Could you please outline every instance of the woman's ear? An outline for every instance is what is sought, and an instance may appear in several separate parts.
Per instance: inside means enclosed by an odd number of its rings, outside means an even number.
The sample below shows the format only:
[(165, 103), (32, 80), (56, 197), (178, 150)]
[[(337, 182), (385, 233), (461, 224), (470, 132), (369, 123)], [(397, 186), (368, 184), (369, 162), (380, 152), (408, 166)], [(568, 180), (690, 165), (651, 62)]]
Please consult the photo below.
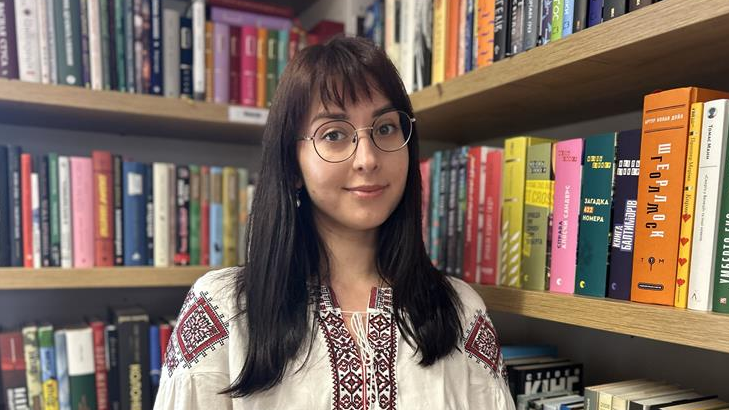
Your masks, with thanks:
[(301, 178), (302, 177), (297, 177), (296, 181), (295, 186), (297, 189), (301, 189), (303, 186), (303, 182)]

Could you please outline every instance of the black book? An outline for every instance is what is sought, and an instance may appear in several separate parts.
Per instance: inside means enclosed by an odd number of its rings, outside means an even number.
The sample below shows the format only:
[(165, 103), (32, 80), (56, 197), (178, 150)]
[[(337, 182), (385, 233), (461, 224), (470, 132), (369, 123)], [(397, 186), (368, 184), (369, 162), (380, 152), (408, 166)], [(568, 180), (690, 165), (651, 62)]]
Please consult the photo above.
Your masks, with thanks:
[(507, 44), (508, 17), (509, 13), (507, 12), (509, 3), (507, 0), (496, 0), (495, 3), (494, 26), (494, 62), (503, 59), (506, 55)]
[(512, 56), (517, 54), (523, 51), (524, 41), (525, 11), (525, 0), (510, 0), (510, 7), (509, 11), (510, 15), (509, 28), (509, 41), (506, 43), (509, 44), (509, 50), (507, 51), (507, 55)]
[(414, 57), (415, 61), (414, 68), (415, 89), (419, 90), (430, 85), (431, 83), (432, 57), (432, 16), (433, 10), (430, 2), (416, 2), (415, 25)]
[(523, 45), (523, 50), (528, 50), (537, 46), (539, 39), (541, 18), (542, 6), (543, 0), (524, 0), (524, 22)]
[(451, 275), (455, 275), (457, 262), (456, 256), (457, 246), (457, 219), (458, 197), (458, 177), (460, 161), (460, 149), (453, 149), (450, 153), (450, 157), (448, 175), (447, 218), (447, 228), (446, 233), (447, 237), (446, 244), (446, 274)]
[(10, 266), (11, 242), (10, 215), (11, 215), (10, 206), (9, 183), (8, 150), (7, 146), (0, 146), (0, 266)]
[(574, 5), (573, 30), (573, 34), (580, 31), (587, 27), (588, 11), (588, 0), (575, 0)]
[(448, 215), (448, 204), (450, 181), (450, 172), (451, 150), (444, 150), (442, 156), (440, 174), (440, 189), (438, 206), (440, 223), (439, 228), (440, 248), (438, 254), (438, 268), (445, 272), (447, 263)]
[(540, 0), (540, 8), (541, 8), (539, 16), (540, 21), (539, 28), (539, 33), (538, 44), (541, 45), (548, 43), (550, 41), (552, 29), (553, 4), (553, 0)]
[(88, 25), (88, 0), (80, 0), (79, 3), (80, 8), (81, 36), (81, 58), (82, 80), (83, 87), (91, 88), (90, 61), (89, 36)]
[(153, 183), (153, 179), (152, 164), (145, 164), (144, 181), (144, 189), (146, 200), (146, 233), (148, 258), (147, 265), (154, 266), (154, 206)]
[(119, 266), (124, 265), (124, 248), (123, 231), (124, 227), (123, 220), (123, 174), (122, 167), (123, 161), (120, 155), (113, 155), (112, 159), (113, 185), (114, 226), (114, 265)]
[(10, 216), (8, 219), (10, 231), (10, 266), (20, 267), (24, 265), (23, 242), (21, 208), (21, 197), (20, 165), (21, 149), (19, 146), (8, 146), (8, 176), (9, 206)]
[(468, 147), (464, 147), (458, 150), (458, 167), (457, 198), (456, 221), (456, 233), (455, 237), (456, 245), (456, 251), (454, 263), (454, 277), (463, 278), (463, 262), (465, 235), (467, 188), (468, 152)]
[(118, 56), (117, 53), (116, 35), (117, 29), (116, 8), (113, 0), (108, 2), (107, 9), (107, 18), (109, 41), (108, 40), (109, 76), (109, 86), (111, 90), (119, 90), (119, 77), (117, 61)]
[(163, 64), (162, 17), (162, 0), (150, 0), (151, 16), (150, 42), (151, 48), (150, 52), (151, 78), (151, 82), (150, 93), (156, 95), (163, 95), (164, 91), (163, 87), (164, 83), (163, 76), (164, 71)]
[(533, 394), (544, 392), (563, 390), (572, 391), (581, 394), (583, 390), (583, 365), (579, 363), (568, 362), (559, 362), (518, 366), (513, 367), (509, 376), (509, 381), (510, 385), (513, 389), (512, 393), (514, 398), (522, 394)]
[(47, 155), (42, 155), (37, 161), (40, 165), (38, 176), (39, 187), (40, 213), (41, 241), (41, 266), (46, 267), (51, 266), (50, 216), (50, 201), (49, 178), (49, 160)]
[(629, 300), (631, 287), (633, 250), (637, 209), (638, 177), (640, 165), (641, 130), (631, 130), (619, 132), (616, 138), (616, 148), (614, 174), (614, 187), (613, 200), (610, 255), (607, 296), (614, 299)]
[(176, 240), (174, 264), (184, 266), (189, 265), (190, 256), (189, 241), (189, 223), (190, 201), (190, 174), (189, 167), (185, 166), (177, 166), (176, 171), (177, 196), (176, 201)]
[(187, 96), (192, 99), (193, 93), (193, 55), (192, 32), (192, 18), (180, 17), (180, 92), (182, 96)]
[(140, 308), (118, 308), (112, 310), (112, 322), (116, 326), (118, 338), (118, 364), (119, 370), (118, 374), (120, 397), (120, 406), (122, 410), (136, 409), (151, 410), (151, 386), (148, 376), (150, 371), (149, 338), (149, 318), (146, 312)]
[(628, 0), (628, 12), (629, 12), (642, 8), (651, 4), (655, 2), (651, 0)]
[(15, 21), (14, 0), (0, 0), (0, 44), (4, 45), (0, 49), (0, 78), (17, 79), (19, 75)]
[(121, 408), (120, 398), (121, 394), (120, 390), (119, 369), (119, 347), (118, 332), (115, 325), (107, 325), (105, 331), (106, 348), (108, 361), (107, 366), (108, 401), (110, 410), (120, 410)]
[(605, 0), (603, 8), (603, 22), (606, 22), (612, 19), (620, 16), (626, 14), (626, 0)]

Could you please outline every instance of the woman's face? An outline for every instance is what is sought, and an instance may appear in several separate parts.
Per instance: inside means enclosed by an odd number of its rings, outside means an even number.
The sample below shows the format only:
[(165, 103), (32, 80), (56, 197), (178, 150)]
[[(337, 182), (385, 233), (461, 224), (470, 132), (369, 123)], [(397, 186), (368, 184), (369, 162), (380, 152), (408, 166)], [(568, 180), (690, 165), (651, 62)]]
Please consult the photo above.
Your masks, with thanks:
[[(330, 225), (353, 230), (369, 230), (379, 227), (396, 208), (403, 194), (407, 176), (409, 156), (407, 146), (393, 152), (382, 151), (374, 145), (370, 137), (369, 129), (358, 131), (359, 143), (354, 155), (342, 162), (334, 163), (326, 162), (318, 155), (313, 143), (308, 140), (298, 142), (297, 155), (303, 177), (303, 185), (312, 201), (315, 218)], [(313, 136), (318, 127), (334, 119), (343, 119), (348, 121), (358, 129), (372, 126), (374, 121), (381, 113), (393, 110), (391, 102), (379, 92), (372, 92), (372, 99), (363, 98), (356, 104), (349, 104), (343, 112), (339, 107), (330, 105), (327, 111), (318, 99), (316, 99), (302, 128), (303, 136)], [(337, 132), (327, 134), (326, 139), (330, 141), (337, 139)], [(317, 142), (317, 147), (325, 156), (324, 143)]]

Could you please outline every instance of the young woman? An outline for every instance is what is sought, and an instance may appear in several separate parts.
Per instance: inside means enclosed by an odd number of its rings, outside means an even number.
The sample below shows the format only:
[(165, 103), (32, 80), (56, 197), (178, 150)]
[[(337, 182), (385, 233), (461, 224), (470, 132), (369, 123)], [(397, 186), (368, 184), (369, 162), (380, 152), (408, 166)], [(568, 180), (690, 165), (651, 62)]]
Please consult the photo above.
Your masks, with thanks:
[(384, 52), (363, 39), (340, 38), (301, 51), (288, 65), (277, 90), (264, 133), (262, 165), (247, 233), (249, 248), (246, 266), (213, 271), (200, 278), (188, 293), (167, 350), (155, 410), (222, 409), (513, 409), (496, 332), (479, 295), (461, 280), (447, 277), (433, 267), (424, 248), (421, 230), (421, 192), (417, 124), (401, 80)]

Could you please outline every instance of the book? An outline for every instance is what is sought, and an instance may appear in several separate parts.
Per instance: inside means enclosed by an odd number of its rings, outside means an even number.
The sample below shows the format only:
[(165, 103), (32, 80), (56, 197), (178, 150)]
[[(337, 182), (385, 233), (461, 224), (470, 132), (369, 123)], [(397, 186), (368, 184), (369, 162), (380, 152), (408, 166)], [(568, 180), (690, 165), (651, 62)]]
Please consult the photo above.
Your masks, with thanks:
[(551, 39), (552, 28), (553, 10), (553, 0), (542, 0), (541, 2), (539, 33), (538, 45), (543, 45), (549, 43)]
[[(181, 78), (182, 50), (182, 46), (181, 42), (182, 38), (180, 13), (175, 10), (166, 7), (163, 11), (163, 69), (164, 69), (163, 82), (164, 95), (169, 98), (178, 98), (181, 94), (181, 88), (182, 82)], [(189, 50), (190, 42), (185, 43), (185, 50)], [(189, 60), (184, 63), (189, 66)], [(189, 31), (185, 35), (189, 36)], [(189, 37), (184, 39), (189, 41)], [(189, 77), (186, 81), (189, 81)]]
[(57, 267), (61, 267), (61, 237), (60, 198), (59, 167), (59, 155), (51, 152), (48, 156), (48, 179), (49, 201), (49, 218), (50, 266)]
[(467, 0), (452, 0), (445, 2), (446, 14), (445, 25), (446, 29), (445, 48), (444, 75), (444, 79), (447, 80), (458, 76), (458, 60), (459, 38), (459, 24), (461, 13), (461, 3)]
[(120, 403), (122, 409), (136, 408), (151, 409), (150, 372), (149, 341), (149, 317), (141, 308), (112, 308), (112, 321), (118, 332), (118, 351), (119, 375), (121, 398)]
[(567, 0), (552, 0), (552, 27), (550, 41), (556, 41), (562, 38), (562, 34), (564, 17), (564, 2)]
[(228, 104), (230, 99), (230, 87), (229, 83), (230, 79), (230, 25), (217, 22), (213, 24), (213, 57), (214, 61), (212, 66), (214, 79), (213, 90), (214, 90), (213, 101), (217, 103)]
[(22, 243), (23, 267), (33, 268), (33, 231), (32, 224), (33, 220), (32, 215), (32, 158), (30, 154), (24, 153), (20, 155), (20, 181), (21, 203), (22, 227)]
[(49, 155), (42, 155), (39, 159), (40, 166), (38, 174), (40, 218), (40, 241), (41, 267), (51, 267), (51, 249), (50, 226), (50, 186), (49, 181), (50, 177), (49, 168)]
[(538, 45), (539, 36), (540, 12), (540, 0), (524, 0), (524, 19), (523, 42), (523, 50), (528, 50)]
[(248, 26), (261, 27), (268, 29), (279, 30), (290, 30), (292, 26), (291, 19), (268, 15), (224, 8), (213, 6), (210, 9), (210, 20), (216, 23), (221, 23), (238, 27)]
[(58, 380), (56, 368), (56, 352), (53, 326), (45, 323), (38, 328), (39, 355), (40, 355), (43, 408), (46, 410), (59, 410), (59, 399)]
[(228, 51), (229, 59), (229, 104), (241, 105), (241, 56), (242, 49), (241, 45), (242, 37), (241, 28), (237, 27), (229, 27), (229, 47)]
[[(408, 94), (414, 91), (415, 78), (415, 54), (416, 26), (418, 23), (416, 19), (417, 1), (413, 0), (400, 0), (400, 7), (398, 25), (399, 23), (400, 50), (399, 57), (400, 61), (400, 65), (398, 69), (405, 87)], [(292, 30), (291, 34), (296, 34), (296, 31)]]
[(89, 0), (79, 0), (80, 22), (80, 49), (81, 61), (80, 59), (81, 67), (81, 86), (87, 88), (91, 88), (91, 66), (90, 55), (88, 11), (88, 4)]
[(495, 0), (476, 0), (476, 7), (474, 19), (476, 44), (474, 48), (475, 53), (474, 68), (483, 67), (490, 65), (494, 62), (494, 38)]
[(136, 54), (135, 47), (135, 0), (124, 0), (123, 11), (123, 16), (124, 32), (122, 36), (124, 43), (124, 54), (126, 58), (125, 68), (126, 78), (126, 90), (131, 93), (140, 92), (141, 85), (137, 84), (136, 65), (135, 58)]
[(0, 0), (0, 35), (0, 43), (4, 44), (7, 46), (0, 50), (0, 78), (15, 79), (19, 78), (18, 63), (18, 59), (15, 22), (14, 0)]
[(126, 39), (125, 40), (126, 24), (126, 17), (125, 8), (126, 0), (113, 0), (113, 5), (109, 3), (109, 17), (110, 33), (111, 37), (110, 42), (110, 50), (113, 60), (111, 63), (112, 89), (124, 92), (128, 91), (127, 84)]
[(22, 81), (41, 83), (40, 35), (40, 31), (38, 25), (38, 2), (35, 0), (15, 0), (15, 20), (19, 78)]
[(725, 409), (729, 407), (729, 403), (718, 399), (707, 399), (689, 403), (672, 405), (666, 407), (662, 407), (662, 409), (669, 410), (704, 410), (721, 409)]
[(603, 6), (604, 0), (589, 0), (588, 7), (588, 14), (587, 27), (591, 27), (599, 24), (602, 22)]
[[(691, 260), (689, 287), (688, 308), (694, 310), (708, 311), (712, 310), (714, 275), (713, 269), (716, 255), (718, 226), (722, 218), (718, 214), (722, 198), (723, 178), (726, 158), (727, 142), (727, 133), (729, 133), (729, 100), (723, 99), (706, 102), (704, 106), (697, 181), (696, 186), (696, 203), (694, 213), (695, 222), (693, 227), (692, 252), (694, 256)], [(682, 261), (678, 260), (679, 266)]]
[(41, 268), (41, 232), (40, 209), (39, 186), (39, 180), (37, 171), (31, 174), (31, 197), (32, 233), (32, 267), (36, 269)]
[(508, 34), (509, 42), (509, 49), (506, 54), (512, 56), (524, 51), (523, 47), (525, 42), (524, 40), (525, 22), (525, 1), (529, 0), (510, 0), (509, 3), (510, 9), (509, 24), (510, 30)]
[(193, 96), (195, 100), (204, 100), (206, 93), (206, 45), (205, 0), (193, 0), (191, 4), (192, 24), (192, 47), (193, 51), (192, 55), (193, 59), (192, 71), (193, 79)]
[(190, 264), (190, 246), (189, 241), (190, 237), (189, 233), (190, 221), (190, 169), (186, 166), (176, 166), (176, 183), (177, 187), (176, 191), (175, 222), (177, 228), (175, 238), (176, 242), (174, 260), (174, 265), (179, 265), (186, 266)]
[(160, 332), (159, 325), (149, 325), (149, 344), (148, 344), (150, 364), (150, 371), (149, 375), (150, 383), (150, 389), (153, 401), (157, 394), (160, 382), (161, 370), (162, 361), (161, 363), (160, 344)]
[(237, 244), (238, 258), (237, 265), (245, 265), (247, 258), (248, 240), (247, 242), (246, 232), (248, 220), (248, 197), (249, 175), (248, 170), (244, 168), (237, 168), (238, 176), (238, 208), (237, 212), (238, 222), (238, 233)]
[(124, 244), (124, 257), (123, 262), (124, 266), (135, 266), (146, 265), (149, 259), (146, 232), (147, 211), (145, 179), (146, 169), (145, 164), (125, 161), (123, 165), (123, 198), (124, 226), (123, 230)]
[(524, 205), (524, 226), (522, 252), (522, 272), (521, 283), (523, 289), (538, 290), (543, 290), (547, 289), (549, 273), (551, 246), (551, 229), (554, 193), (554, 162), (552, 161), (553, 147), (552, 143), (534, 144), (527, 148)]
[(95, 254), (94, 241), (94, 218), (92, 194), (93, 178), (92, 162), (91, 158), (81, 157), (70, 157), (71, 185), (71, 200), (73, 248), (73, 268), (93, 267)]
[(103, 86), (102, 47), (100, 13), (100, 0), (86, 0), (86, 18), (87, 26), (89, 65), (91, 90), (103, 90)]
[(587, 27), (588, 9), (588, 0), (575, 0), (574, 7), (573, 27), (572, 32), (575, 33), (580, 31)]
[(640, 9), (649, 5), (653, 3), (655, 1), (651, 0), (628, 0), (627, 9), (628, 7), (628, 12), (631, 12), (635, 10)]
[(65, 330), (66, 346), (66, 356), (68, 363), (68, 372), (70, 392), (71, 409), (97, 408), (97, 398), (95, 380), (94, 342), (92, 330), (89, 326), (80, 326), (82, 327), (69, 328)]
[(119, 266), (123, 265), (124, 259), (124, 243), (123, 232), (124, 228), (123, 191), (123, 161), (121, 155), (112, 155), (112, 170), (113, 188), (112, 192), (113, 204), (113, 243), (114, 265)]
[(219, 167), (210, 167), (210, 190), (209, 207), (210, 211), (209, 224), (209, 260), (210, 266), (223, 266), (223, 260), (224, 221), (223, 210), (223, 169)]
[(58, 377), (58, 392), (59, 408), (62, 410), (66, 410), (71, 409), (71, 402), (70, 383), (67, 354), (66, 333), (64, 329), (54, 331), (54, 340), (56, 351), (56, 369)]
[(200, 249), (200, 265), (206, 266), (210, 264), (210, 197), (211, 199), (210, 192), (210, 168), (206, 166), (202, 166), (200, 169)]
[(154, 194), (153, 183), (154, 185), (153, 164), (144, 164), (145, 171), (144, 174), (144, 184), (143, 189), (146, 200), (146, 229), (147, 261), (147, 265), (154, 266), (155, 262), (155, 234), (156, 230)]
[(290, 19), (294, 17), (294, 9), (290, 7), (269, 4), (256, 1), (244, 0), (208, 0), (208, 5), (254, 13), (281, 17)]
[(611, 212), (613, 204), (613, 187), (616, 134), (602, 134), (586, 138), (584, 142), (584, 161), (581, 192), (581, 208), (578, 232), (578, 246), (576, 275), (574, 293), (583, 295), (601, 297), (606, 296), (610, 244)]
[(200, 229), (201, 181), (200, 166), (194, 165), (189, 165), (189, 172), (190, 175), (189, 182), (190, 201), (189, 202), (189, 247), (190, 265), (195, 266), (200, 266), (200, 240), (201, 234)]
[(265, 79), (266, 89), (265, 93), (266, 97), (265, 104), (265, 108), (270, 108), (276, 88), (278, 84), (277, 74), (278, 68), (278, 30), (272, 29), (267, 29), (266, 46), (266, 56)]
[(500, 247), (501, 219), (502, 211), (501, 206), (503, 163), (503, 149), (491, 149), (486, 153), (486, 158), (483, 157), (484, 151), (482, 150), (482, 172), (485, 177), (480, 188), (484, 194), (483, 203), (483, 223), (479, 219), (479, 224), (483, 229), (482, 246), (479, 247), (482, 253), (478, 279), (479, 283), (495, 285), (500, 282), (497, 277), (500, 270), (500, 260), (499, 253)]
[[(11, 210), (10, 191), (9, 186), (10, 182), (9, 177), (9, 164), (8, 147), (0, 144), (0, 267), (11, 266), (11, 229), (10, 222)], [(0, 7), (4, 7), (1, 3)]]
[(641, 172), (638, 185), (638, 214), (636, 220), (636, 236), (634, 250), (631, 300), (646, 303), (673, 305), (677, 267), (682, 196), (690, 111), (691, 104), (724, 97), (728, 94), (711, 90), (687, 87), (647, 95), (644, 100), (641, 148)]
[(267, 92), (267, 79), (266, 75), (267, 69), (268, 41), (268, 29), (257, 27), (256, 66), (256, 106), (259, 108), (266, 108), (266, 101), (269, 99), (266, 94)]
[(444, 0), (434, 0), (432, 8), (432, 20), (433, 24), (432, 33), (432, 83), (442, 83), (446, 78), (447, 45), (448, 37), (447, 22), (448, 24), (448, 3)]
[(92, 193), (94, 226), (94, 266), (114, 266), (114, 207), (112, 157), (110, 152), (106, 151), (92, 151), (93, 171), (93, 189)]
[(169, 225), (174, 218), (174, 214), (170, 214), (170, 204), (173, 200), (169, 194), (169, 185), (175, 183), (170, 178), (168, 170), (169, 163), (154, 163), (153, 168), (154, 216), (154, 267), (165, 267), (170, 266), (172, 261), (169, 256), (170, 252), (170, 247), (174, 247), (174, 238), (169, 236)]
[(441, 166), (443, 151), (436, 151), (433, 155), (431, 162), (430, 178), (430, 190), (431, 194), (430, 203), (430, 224), (429, 222), (430, 238), (429, 243), (430, 247), (428, 252), (432, 264), (438, 268), (439, 264), (441, 243), (440, 233), (441, 189)]
[(41, 368), (38, 338), (38, 327), (35, 325), (29, 325), (22, 328), (23, 343), (23, 347), (26, 369), (25, 373), (27, 388), (28, 400), (30, 404), (30, 408), (37, 409), (43, 408), (43, 401), (41, 375)]
[(8, 154), (7, 161), (8, 171), (9, 213), (8, 220), (10, 236), (10, 266), (24, 266), (24, 254), (23, 247), (24, 245), (22, 223), (21, 155), (21, 148), (18, 146), (8, 146)]
[(61, 267), (70, 269), (73, 265), (73, 235), (71, 194), (72, 192), (70, 159), (66, 156), (59, 156), (58, 164), (59, 174), (59, 212), (60, 234)]
[(562, 33), (562, 39), (572, 34), (574, 17), (574, 8), (575, 0), (563, 0), (563, 10)]
[(610, 253), (607, 296), (614, 299), (629, 300), (631, 284), (633, 250), (635, 235), (635, 226), (637, 211), (637, 200), (638, 178), (640, 170), (640, 148), (641, 134), (640, 129), (618, 132), (616, 139), (615, 156), (615, 168), (612, 219), (612, 232)]
[(252, 26), (246, 26), (241, 28), (241, 41), (240, 45), (241, 49), (240, 53), (241, 63), (241, 77), (240, 84), (241, 88), (240, 92), (242, 105), (252, 107), (256, 106), (256, 96), (257, 82), (256, 78), (257, 52), (257, 29)]
[(105, 328), (105, 334), (107, 358), (107, 364), (108, 396), (109, 408), (116, 410), (121, 408), (120, 400), (121, 400), (119, 361), (119, 353), (118, 355), (119, 344), (118, 331), (116, 325), (112, 324), (107, 324)]
[(414, 89), (418, 90), (431, 85), (433, 64), (433, 47), (432, 36), (434, 28), (433, 21), (433, 8), (429, 2), (415, 1), (415, 10), (414, 14), (415, 28), (413, 49), (414, 59)]
[(179, 26), (180, 24), (180, 61), (179, 70), (180, 83), (179, 87), (181, 96), (185, 96), (191, 99), (193, 98), (193, 32), (192, 19), (181, 16)]
[(513, 398), (523, 394), (533, 394), (541, 392), (565, 390), (576, 392), (581, 392), (583, 387), (583, 365), (579, 363), (575, 363), (567, 361), (516, 366), (512, 368), (509, 374), (509, 385)]
[(603, 11), (603, 17), (602, 15), (603, 22), (605, 22), (625, 14), (626, 12), (626, 0), (604, 0)]
[[(481, 154), (482, 150), (487, 150), (487, 147), (470, 147), (468, 151), (467, 176), (467, 195), (464, 233), (463, 256), (463, 280), (468, 283), (476, 283), (478, 275), (479, 263), (478, 257), (480, 250), (478, 246), (482, 240), (483, 229), (478, 230), (478, 219), (482, 209), (483, 201), (479, 202), (479, 197), (483, 198), (485, 194), (481, 194), (480, 185), (480, 180), (485, 176), (481, 172)], [(426, 199), (429, 192), (426, 195), (427, 186), (424, 180), (423, 187), (423, 202), (424, 210), (428, 209), (426, 204), (429, 202)], [(424, 168), (427, 168), (429, 174), (429, 164), (425, 161), (420, 161), (422, 175)], [(425, 174), (423, 178), (425, 181)]]
[(555, 168), (554, 211), (552, 234), (552, 242), (549, 290), (562, 293), (573, 293), (575, 286), (580, 205), (583, 152), (583, 139), (572, 139), (558, 142), (555, 147)]
[(631, 379), (633, 380), (628, 380), (585, 387), (584, 391), (585, 405), (585, 410), (597, 410), (598, 406), (599, 392), (607, 389), (618, 388), (624, 386), (641, 384), (645, 384), (648, 380), (644, 379)]
[(224, 167), (222, 173), (222, 208), (223, 234), (222, 238), (223, 252), (223, 266), (235, 266), (238, 262), (238, 251), (237, 247), (238, 239), (238, 179), (237, 170), (232, 167)]
[(707, 396), (697, 392), (691, 391), (682, 391), (674, 394), (655, 397), (630, 403), (629, 408), (631, 410), (640, 410), (659, 409), (671, 406), (711, 399), (716, 396)]
[(2, 396), (7, 402), (7, 406), (11, 409), (30, 409), (29, 394), (26, 379), (26, 365), (23, 344), (23, 336), (21, 332), (5, 332), (0, 334), (0, 358), (2, 365), (0, 369), (0, 378), (2, 389)]
[(106, 325), (103, 321), (93, 319), (88, 323), (92, 331), (95, 389), (97, 402), (97, 410), (109, 410), (108, 389), (108, 378), (106, 362), (105, 329)]
[(165, 72), (163, 50), (163, 34), (162, 30), (163, 19), (162, 0), (149, 0), (149, 6), (150, 11), (149, 16), (149, 32), (146, 40), (149, 44), (149, 78), (150, 84), (149, 89), (149, 93), (153, 95), (164, 95), (164, 74)]

